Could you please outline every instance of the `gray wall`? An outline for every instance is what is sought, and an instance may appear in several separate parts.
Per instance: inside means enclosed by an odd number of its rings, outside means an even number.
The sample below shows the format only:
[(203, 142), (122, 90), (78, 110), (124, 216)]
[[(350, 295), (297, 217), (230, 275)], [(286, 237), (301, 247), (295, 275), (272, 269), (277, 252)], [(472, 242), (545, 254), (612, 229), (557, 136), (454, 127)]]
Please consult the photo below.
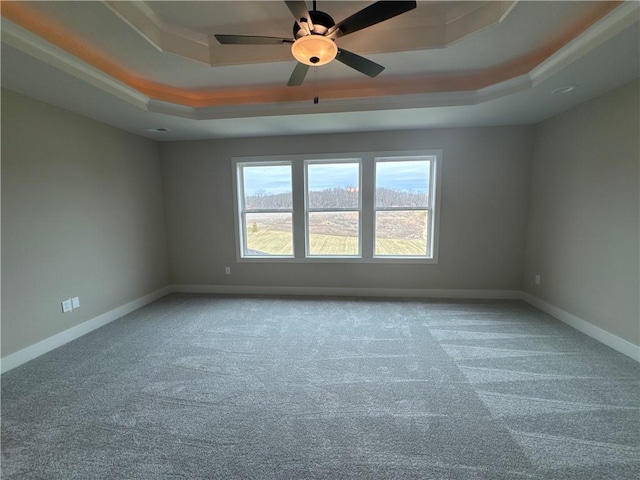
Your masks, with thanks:
[[(454, 129), (280, 137), (165, 143), (160, 148), (164, 178), (173, 283), (217, 285), (444, 289), (521, 289), (533, 131), (533, 127), (502, 127), (496, 128)], [(399, 150), (443, 149), (443, 162), (439, 257), (439, 264), (277, 264), (236, 263), (231, 158), (235, 156)], [(232, 266), (232, 276), (224, 275), (224, 266)]]
[[(639, 219), (640, 215), (639, 178), (640, 149), (639, 100), (640, 83), (634, 82), (535, 126), (535, 144), (524, 278), (525, 291), (634, 344), (640, 344), (640, 262)], [(535, 274), (541, 275), (541, 285), (534, 285)]]
[[(169, 279), (167, 255), (166, 225), (164, 219), (162, 183), (156, 143), (6, 90), (2, 92), (2, 357), (12, 353), (167, 285)], [(71, 313), (62, 314), (60, 302), (71, 296), (80, 296), (81, 307)]]
[[(257, 138), (158, 144), (3, 89), (2, 95), (2, 357), (170, 284), (379, 288), (523, 290), (636, 344), (640, 343), (639, 294), (640, 287), (638, 90), (637, 81), (535, 127), (506, 127)], [(231, 156), (400, 150), (443, 149), (443, 166), (439, 264), (269, 264), (235, 263)], [(60, 312), (60, 300), (79, 295), (83, 306), (69, 315)], [(533, 284), (534, 274), (542, 275), (542, 285)], [(224, 266), (232, 266), (232, 276), (224, 275)]]

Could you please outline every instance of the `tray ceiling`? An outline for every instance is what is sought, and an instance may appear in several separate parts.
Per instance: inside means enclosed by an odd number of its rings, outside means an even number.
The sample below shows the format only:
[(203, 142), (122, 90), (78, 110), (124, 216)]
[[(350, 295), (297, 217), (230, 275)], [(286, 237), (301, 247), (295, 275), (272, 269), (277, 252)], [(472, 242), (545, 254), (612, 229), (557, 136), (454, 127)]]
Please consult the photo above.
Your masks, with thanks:
[[(419, 1), (416, 9), (382, 23), (336, 40), (339, 46), (362, 55), (387, 68), (373, 80), (335, 61), (310, 73), (302, 87), (286, 87), (286, 82), (295, 64), (288, 46), (255, 46), (219, 45), (212, 35), (216, 33), (292, 37), (293, 18), (283, 1), (141, 2), (62, 2), (1, 2), (3, 54), (3, 85), (28, 94), (18, 83), (17, 64), (44, 69), (48, 66), (148, 113), (193, 120), (231, 119), (309, 114), (337, 114), (476, 105), (531, 90), (625, 32), (638, 29), (638, 2), (553, 1), (549, 2)], [(370, 2), (319, 1), (317, 6), (338, 21), (367, 6)], [(619, 60), (628, 64), (612, 68), (618, 81), (629, 81), (638, 69), (624, 57)], [(313, 96), (320, 96), (320, 106), (312, 105)], [(572, 82), (590, 84), (580, 78)]]

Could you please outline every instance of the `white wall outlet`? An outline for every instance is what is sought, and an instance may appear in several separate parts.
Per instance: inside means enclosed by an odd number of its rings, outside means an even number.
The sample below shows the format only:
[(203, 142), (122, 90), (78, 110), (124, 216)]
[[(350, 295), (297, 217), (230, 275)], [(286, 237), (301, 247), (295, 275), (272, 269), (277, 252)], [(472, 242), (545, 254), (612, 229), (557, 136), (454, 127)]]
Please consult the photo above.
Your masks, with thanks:
[(71, 298), (66, 300), (62, 301), (62, 309), (63, 313), (67, 313), (72, 311), (73, 309)]
[(225, 273), (226, 275), (230, 275), (231, 274), (231, 270), (230, 267), (225, 267)]
[(540, 285), (541, 281), (541, 276), (539, 275), (535, 275), (534, 281), (536, 285)]
[(71, 300), (73, 309), (79, 308), (80, 306), (80, 304), (79, 297), (73, 297)]

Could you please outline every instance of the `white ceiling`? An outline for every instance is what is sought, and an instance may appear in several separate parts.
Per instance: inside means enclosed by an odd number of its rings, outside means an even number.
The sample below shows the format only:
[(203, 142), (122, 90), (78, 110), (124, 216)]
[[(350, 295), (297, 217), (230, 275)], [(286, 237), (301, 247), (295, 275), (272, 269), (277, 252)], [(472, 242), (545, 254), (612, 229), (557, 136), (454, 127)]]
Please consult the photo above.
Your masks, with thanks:
[[(214, 33), (262, 35), (290, 37), (293, 18), (283, 2), (214, 2), (29, 2), (29, 13), (51, 22), (68, 37), (102, 55), (130, 75), (188, 93), (254, 91), (268, 98), (229, 104), (183, 105), (132, 87), (114, 77), (110, 70), (97, 68), (78, 58), (72, 49), (61, 48), (44, 39), (42, 32), (4, 14), (2, 22), (2, 86), (140, 135), (159, 140), (173, 140), (443, 127), (533, 124), (640, 77), (640, 38), (639, 3), (623, 2), (576, 35), (566, 35), (592, 13), (595, 2), (418, 2), (418, 8), (381, 24), (337, 40), (338, 44), (387, 67), (379, 77), (370, 79), (336, 61), (319, 68), (315, 85), (311, 71), (303, 88), (284, 86), (295, 64), (286, 46), (220, 46), (209, 36)], [(491, 74), (532, 55), (559, 37), (565, 40), (524, 72), (503, 76)], [(371, 3), (321, 1), (317, 6), (339, 20)], [(551, 94), (553, 90), (570, 84), (578, 87), (568, 95)], [(488, 77), (490, 81), (464, 89), (465, 80)], [(331, 99), (334, 85), (341, 91), (351, 87), (353, 94)], [(287, 100), (288, 88), (299, 88), (303, 99)], [(170, 130), (161, 134), (146, 130), (161, 126)], [(415, 89), (408, 94), (401, 91), (405, 84)], [(317, 106), (311, 101), (316, 92), (321, 99)]]

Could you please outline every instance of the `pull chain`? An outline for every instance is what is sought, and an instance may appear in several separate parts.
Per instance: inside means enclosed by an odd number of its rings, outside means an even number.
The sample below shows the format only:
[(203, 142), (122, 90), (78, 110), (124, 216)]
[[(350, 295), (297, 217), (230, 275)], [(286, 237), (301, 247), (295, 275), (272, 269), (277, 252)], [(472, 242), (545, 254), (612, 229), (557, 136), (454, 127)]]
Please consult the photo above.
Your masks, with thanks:
[(317, 104), (319, 103), (318, 90), (318, 84), (317, 79), (318, 73), (318, 69), (317, 67), (313, 67), (314, 71), (314, 82), (313, 80), (314, 86), (314, 99), (313, 103)]

